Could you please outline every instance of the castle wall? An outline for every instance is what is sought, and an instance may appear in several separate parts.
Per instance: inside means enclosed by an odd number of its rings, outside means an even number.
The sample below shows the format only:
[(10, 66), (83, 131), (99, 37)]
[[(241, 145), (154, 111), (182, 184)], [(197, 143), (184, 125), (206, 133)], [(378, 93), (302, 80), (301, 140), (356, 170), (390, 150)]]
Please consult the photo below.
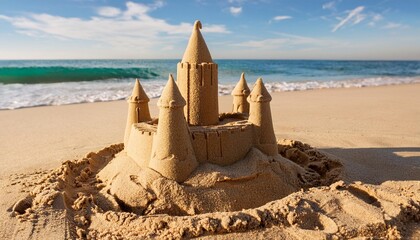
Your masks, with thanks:
[(187, 104), (184, 108), (184, 112), (187, 122), (191, 125), (216, 125), (218, 122), (218, 68), (217, 64), (213, 63), (189, 64), (191, 63), (178, 63), (177, 68), (177, 84), (181, 93)]
[(202, 163), (207, 162), (223, 166), (232, 164), (244, 158), (245, 156), (253, 145), (253, 131), (251, 125), (236, 125), (238, 126), (233, 126), (227, 129), (220, 128), (203, 131), (202, 128), (198, 129), (191, 127), (192, 141), (197, 160)]
[(126, 147), (127, 155), (131, 157), (139, 166), (144, 167), (148, 167), (151, 155), (152, 147), (153, 143), (153, 139), (156, 134), (156, 129), (151, 129), (145, 128), (143, 124), (133, 124), (131, 128), (131, 134), (130, 132), (128, 143)]
[(134, 102), (130, 102), (129, 104), (127, 120), (126, 128), (124, 138), (124, 144), (127, 145), (128, 141), (131, 131), (132, 124), (151, 120), (151, 119), (147, 102), (142, 102), (138, 103)]
[[(250, 148), (254, 146), (253, 139), (253, 125), (249, 124), (242, 124), (240, 125), (229, 126), (228, 128), (218, 127), (212, 129), (208, 129), (201, 127), (190, 127), (190, 131), (192, 144), (197, 161), (201, 163), (205, 163), (207, 162), (223, 166), (232, 164), (244, 158), (250, 149)], [(142, 167), (148, 167), (151, 158), (153, 141), (156, 136), (156, 128), (144, 123), (140, 123), (138, 124), (134, 124), (132, 128), (128, 145), (126, 149), (128, 156), (134, 159), (137, 164)]]

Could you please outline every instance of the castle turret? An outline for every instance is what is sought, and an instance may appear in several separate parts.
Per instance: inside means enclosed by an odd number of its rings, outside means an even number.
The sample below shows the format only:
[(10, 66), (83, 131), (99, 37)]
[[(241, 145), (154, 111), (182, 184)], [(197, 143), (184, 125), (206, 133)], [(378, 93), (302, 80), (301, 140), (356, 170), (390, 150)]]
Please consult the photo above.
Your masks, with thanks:
[(245, 77), (243, 72), (239, 81), (233, 90), (231, 94), (233, 97), (233, 107), (232, 112), (237, 113), (243, 113), (248, 114), (249, 112), (249, 102), (248, 104), (247, 98), (250, 94), (250, 90), (246, 82)]
[(181, 62), (178, 63), (177, 68), (177, 82), (180, 91), (183, 97), (186, 101), (186, 105), (184, 109), (185, 117), (189, 125), (217, 125), (219, 120), (218, 105), (218, 67), (216, 63), (214, 63), (200, 30), (202, 26), (200, 21), (196, 21), (187, 47)]
[(128, 141), (132, 125), (132, 124), (151, 120), (149, 109), (148, 105), (149, 99), (141, 85), (138, 79), (136, 79), (134, 88), (133, 89), (132, 94), (127, 101), (129, 105), (128, 110), (128, 114), (126, 128), (125, 132), (124, 141), (125, 146), (127, 146)]
[(268, 155), (273, 156), (277, 154), (278, 152), (272, 121), (270, 105), (270, 101), (273, 100), (265, 87), (261, 78), (259, 78), (255, 84), (253, 89), (250, 94), (248, 98), (250, 105), (250, 112), (248, 121), (255, 125), (255, 136), (256, 146), (263, 152)]
[(149, 163), (149, 167), (155, 170), (167, 178), (172, 179), (178, 182), (182, 182), (188, 178), (198, 165), (191, 142), (191, 136), (186, 122), (184, 117), (183, 108), (186, 104), (186, 103), (173, 79), (172, 75), (170, 74), (168, 82), (163, 91), (158, 103), (160, 109), (159, 118), (156, 136), (153, 141), (152, 154), (151, 159)]

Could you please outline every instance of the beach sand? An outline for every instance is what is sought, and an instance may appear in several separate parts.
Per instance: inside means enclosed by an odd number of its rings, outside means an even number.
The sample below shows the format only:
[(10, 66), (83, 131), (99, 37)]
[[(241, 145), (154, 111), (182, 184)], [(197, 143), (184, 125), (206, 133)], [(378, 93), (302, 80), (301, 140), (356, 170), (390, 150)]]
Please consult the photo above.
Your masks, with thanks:
[[(103, 237), (112, 234), (119, 236), (154, 236), (149, 233), (157, 230), (163, 237), (199, 236), (206, 237), (214, 236), (232, 238), (249, 237), (298, 239), (307, 238), (323, 238), (330, 235), (342, 237), (372, 236), (391, 237), (401, 235), (408, 238), (420, 237), (420, 131), (420, 84), (344, 89), (327, 89), (308, 91), (273, 93), (271, 105), (276, 139), (292, 139), (308, 144), (327, 154), (338, 157), (344, 166), (343, 181), (329, 187), (320, 187), (294, 193), (289, 196), (250, 210), (179, 217), (164, 215), (154, 220), (134, 219), (132, 215), (98, 214), (88, 215), (92, 237)], [(90, 103), (74, 105), (41, 107), (6, 111), (0, 111), (0, 192), (0, 239), (20, 238), (53, 239), (75, 236), (80, 233), (69, 224), (69, 218), (74, 218), (64, 204), (53, 199), (54, 211), (47, 208), (42, 214), (20, 204), (25, 213), (23, 218), (11, 212), (12, 206), (31, 192), (39, 195), (46, 191), (40, 189), (32, 190), (38, 185), (51, 186), (54, 178), (60, 171), (50, 172), (67, 160), (81, 159), (89, 152), (96, 152), (111, 145), (123, 142), (128, 104), (124, 101), (101, 103)], [(221, 96), (219, 100), (219, 112), (231, 111), (232, 96)], [(158, 116), (157, 99), (152, 99), (149, 105), (152, 116)], [(209, 219), (221, 219), (215, 227), (208, 223)], [(132, 218), (130, 225), (119, 224), (127, 218)], [(130, 230), (137, 231), (137, 235), (130, 235)], [(170, 228), (157, 225), (169, 223)], [(119, 148), (115, 145), (107, 154)], [(185, 231), (180, 235), (180, 225)], [(48, 201), (42, 198), (39, 203)]]

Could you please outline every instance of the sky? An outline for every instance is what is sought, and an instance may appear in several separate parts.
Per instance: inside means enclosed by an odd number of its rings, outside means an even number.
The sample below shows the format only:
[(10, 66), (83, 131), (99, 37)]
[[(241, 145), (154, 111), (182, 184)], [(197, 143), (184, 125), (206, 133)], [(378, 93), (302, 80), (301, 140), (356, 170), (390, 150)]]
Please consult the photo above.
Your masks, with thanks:
[(217, 0), (135, 0), (127, 1), (105, 0), (0, 0), (0, 59), (177, 59), (181, 58), (186, 46), (195, 20), (201, 20), (203, 27), (202, 32), (214, 59), (330, 59), (389, 60), (420, 60), (420, 0)]

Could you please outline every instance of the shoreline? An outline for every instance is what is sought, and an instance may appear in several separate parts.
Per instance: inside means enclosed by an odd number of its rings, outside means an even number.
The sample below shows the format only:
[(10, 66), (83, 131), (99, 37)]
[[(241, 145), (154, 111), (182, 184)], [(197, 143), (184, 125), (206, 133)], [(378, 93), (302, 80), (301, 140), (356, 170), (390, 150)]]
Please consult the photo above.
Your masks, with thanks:
[[(310, 91), (317, 90), (340, 89), (356, 89), (378, 87), (396, 86), (403, 85), (413, 85), (420, 84), (420, 77), (413, 77), (414, 80), (411, 82), (389, 83), (368, 85), (366, 86), (362, 84), (362, 86), (353, 85), (349, 86), (341, 85), (342, 86), (328, 87), (322, 86), (322, 84), (330, 83), (334, 82), (335, 83), (343, 82), (341, 84), (348, 82), (355, 81), (353, 80), (343, 80), (331, 81), (315, 82), (311, 81), (299, 82), (268, 82), (264, 85), (268, 86), (268, 91), (272, 94), (291, 92)], [(112, 99), (96, 101), (84, 102), (72, 102), (60, 104), (44, 104), (29, 106), (22, 106), (13, 108), (0, 108), (0, 112), (5, 111), (22, 109), (43, 107), (72, 105), (97, 103), (106, 102), (124, 101), (126, 100), (119, 97), (119, 99)], [(219, 86), (219, 97), (230, 96), (231, 91), (233, 90), (234, 84), (228, 84)], [(157, 99), (160, 97), (160, 93), (153, 91), (146, 91), (150, 99)], [(313, 83), (316, 85), (321, 84), (318, 86), (310, 86), (307, 88), (305, 87), (301, 89), (299, 84), (307, 84), (309, 83)], [(249, 86), (253, 86), (253, 82), (248, 82)], [(147, 86), (148, 82), (146, 81), (143, 85)], [(91, 82), (84, 82), (87, 83), (93, 83), (97, 81), (93, 81)], [(288, 88), (286, 91), (280, 88)], [(51, 84), (57, 84), (56, 82)], [(368, 78), (371, 79), (376, 79), (374, 78)]]

